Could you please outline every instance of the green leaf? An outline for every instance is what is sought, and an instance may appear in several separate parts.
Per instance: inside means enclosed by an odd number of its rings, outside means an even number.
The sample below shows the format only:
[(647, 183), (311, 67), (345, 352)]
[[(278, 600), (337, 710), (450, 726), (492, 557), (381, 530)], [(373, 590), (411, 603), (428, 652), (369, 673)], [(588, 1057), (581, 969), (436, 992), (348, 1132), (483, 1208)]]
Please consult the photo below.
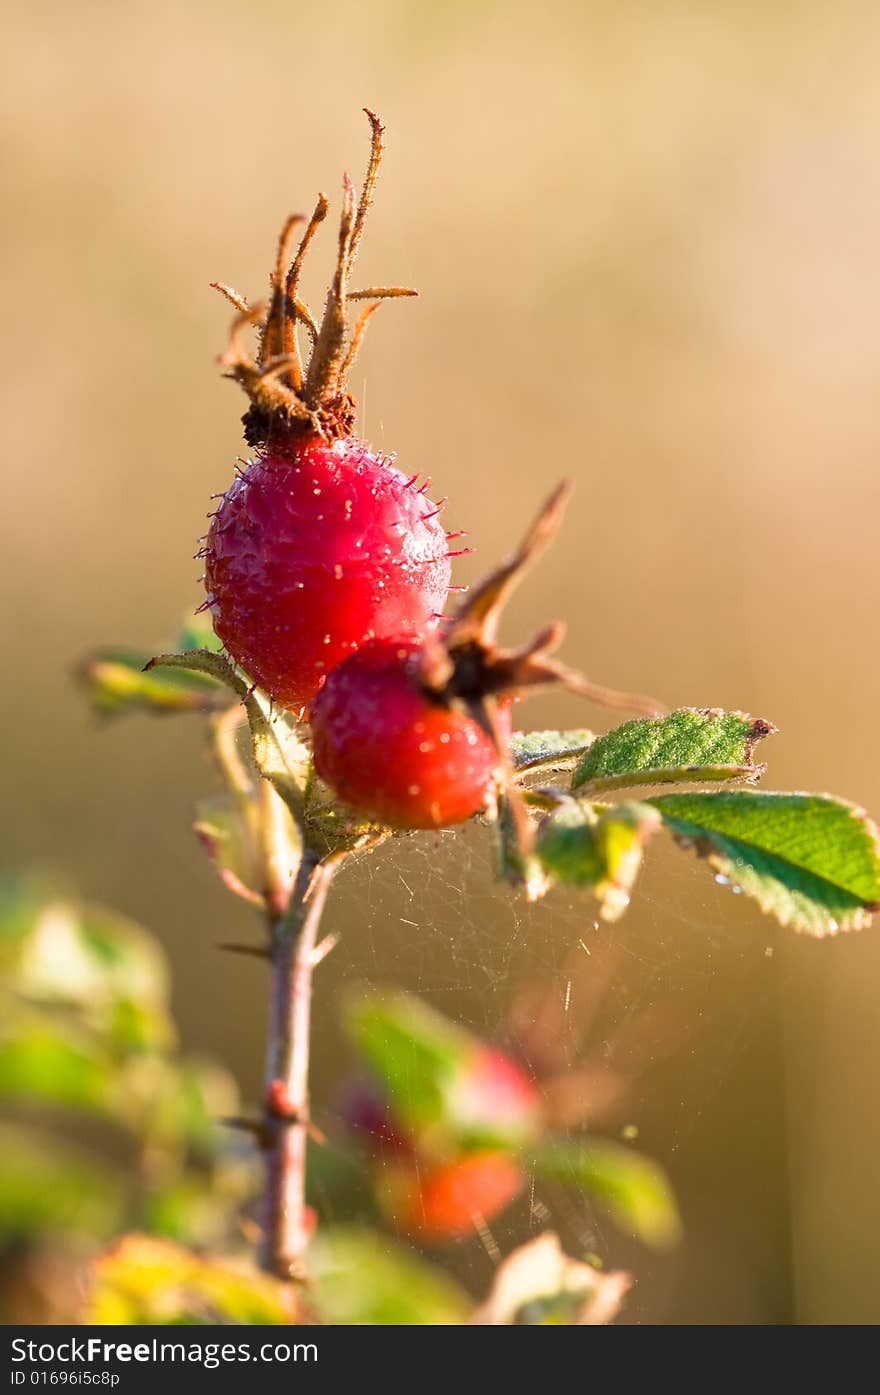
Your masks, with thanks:
[(314, 1300), (324, 1322), (336, 1325), (455, 1325), (465, 1323), (471, 1305), (465, 1292), (441, 1271), (379, 1234), (359, 1228), (319, 1230), (309, 1249), (309, 1265), (315, 1281)]
[(0, 1098), (45, 1104), (62, 1108), (107, 1115), (113, 1115), (115, 1100), (115, 1072), (113, 1063), (88, 1039), (63, 1024), (36, 1019), (28, 1022), (14, 1021), (10, 1032), (0, 1043)]
[(297, 1321), (296, 1294), (286, 1285), (241, 1263), (215, 1258), (204, 1258), (170, 1241), (135, 1234), (127, 1236), (92, 1266), (90, 1294), (81, 1321), (96, 1325), (159, 1324), (206, 1325), (255, 1325), (288, 1324)]
[(167, 1007), (168, 982), (164, 958), (155, 941), (134, 923), (115, 913), (60, 897), (47, 887), (40, 898), (30, 899), (27, 928), (19, 934), (14, 955), (7, 957), (9, 981), (18, 997), (40, 1006), (73, 1009), (80, 1020), (118, 1050), (162, 1049), (173, 1040), (173, 1030)]
[(535, 1173), (566, 1185), (586, 1190), (606, 1209), (620, 1228), (653, 1247), (665, 1247), (675, 1243), (680, 1234), (680, 1220), (674, 1196), (664, 1171), (653, 1161), (623, 1146), (603, 1141), (580, 1142), (555, 1140), (544, 1144), (531, 1158), (531, 1166)]
[(302, 819), (305, 794), (311, 768), (311, 752), (296, 732), (289, 714), (276, 706), (261, 690), (255, 689), (250, 694), (246, 704), (253, 740), (255, 762), (265, 778), (269, 779), (297, 821)]
[(754, 745), (776, 729), (768, 722), (737, 712), (684, 708), (660, 718), (639, 719), (628, 722), (597, 739), (583, 757), (573, 777), (572, 788), (583, 794), (637, 785), (677, 782), (699, 782), (743, 779), (754, 783), (766, 768), (753, 762)]
[(595, 739), (593, 733), (584, 728), (565, 731), (550, 731), (514, 732), (511, 739), (511, 754), (516, 771), (525, 773), (545, 769), (564, 769), (571, 768)]
[(3, 1127), (0, 1131), (0, 1238), (5, 1246), (11, 1241), (47, 1232), (77, 1231), (90, 1237), (108, 1236), (118, 1222), (123, 1206), (123, 1187), (120, 1179), (114, 1176), (92, 1156), (49, 1138), (17, 1128)]
[(683, 846), (694, 845), (721, 878), (727, 879), (783, 924), (816, 936), (864, 927), (880, 904), (880, 855), (877, 828), (857, 807), (827, 795), (799, 793), (786, 794), (728, 791), (711, 794), (682, 794), (658, 796), (648, 801), (659, 813)]
[(478, 1325), (599, 1325), (608, 1323), (617, 1315), (632, 1281), (629, 1275), (620, 1270), (607, 1273), (565, 1255), (556, 1234), (546, 1231), (508, 1255), (496, 1269), (488, 1296), (471, 1317), (471, 1322)]
[(492, 825), (495, 841), (497, 873), (500, 880), (523, 890), (527, 900), (531, 902), (539, 900), (549, 888), (549, 882), (531, 846), (523, 846), (523, 839), (509, 798), (503, 793), (499, 795), (497, 816)]
[(150, 655), (131, 650), (104, 648), (88, 656), (80, 665), (79, 674), (95, 707), (106, 716), (118, 716), (138, 709), (159, 715), (183, 712), (208, 712), (226, 704), (228, 700), (219, 684), (210, 675), (188, 671), (168, 672), (144, 671)]
[(642, 803), (625, 803), (599, 813), (567, 797), (539, 828), (536, 843), (536, 852), (547, 873), (564, 883), (593, 890), (600, 902), (600, 915), (607, 921), (617, 920), (628, 906), (632, 888), (640, 867), (643, 849), (648, 839), (660, 825), (657, 811)]

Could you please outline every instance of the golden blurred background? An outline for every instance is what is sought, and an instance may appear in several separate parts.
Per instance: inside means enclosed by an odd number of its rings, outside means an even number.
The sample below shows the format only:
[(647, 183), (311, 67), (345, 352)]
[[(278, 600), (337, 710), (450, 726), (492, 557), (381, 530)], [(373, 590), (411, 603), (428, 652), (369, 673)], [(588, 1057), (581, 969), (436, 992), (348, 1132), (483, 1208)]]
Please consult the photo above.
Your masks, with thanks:
[[(417, 284), (423, 298), (382, 309), (355, 377), (363, 434), (451, 497), (447, 515), (478, 549), (457, 571), (464, 581), (509, 547), (552, 482), (565, 472), (579, 486), (562, 537), (511, 610), (509, 633), (524, 635), (553, 615), (568, 616), (567, 658), (603, 683), (654, 692), (671, 704), (736, 706), (777, 721), (768, 787), (829, 789), (880, 812), (880, 775), (872, 734), (880, 693), (876, 640), (880, 285), (880, 12), (867, 0), (513, 2), (205, 0), (34, 3), (6, 11), (1, 96), (6, 214), (0, 278), (8, 331), (4, 370), (6, 483), (2, 516), (5, 865), (57, 869), (83, 892), (143, 920), (168, 949), (185, 1043), (226, 1060), (251, 1098), (260, 1078), (265, 987), (261, 965), (229, 961), (212, 947), (247, 930), (249, 912), (224, 894), (189, 832), (191, 801), (213, 781), (192, 720), (95, 725), (70, 678), (78, 655), (107, 641), (158, 647), (201, 598), (193, 555), (211, 495), (230, 480), (244, 402), (213, 366), (229, 316), (207, 285), (217, 277), (261, 295), (280, 219), (364, 168), (367, 104), (388, 123), (388, 157), (360, 268), (366, 282)], [(628, 1321), (869, 1323), (880, 1319), (874, 1256), (880, 1232), (878, 1093), (880, 932), (816, 943), (784, 933), (682, 856), (656, 853), (628, 917), (614, 933), (621, 957), (604, 1009), (612, 1027), (646, 1005), (688, 1027), (674, 1050), (656, 1023), (646, 1047), (654, 1062), (628, 1106), (642, 1148), (664, 1160), (681, 1197), (687, 1240), (672, 1260), (626, 1253), (639, 1278)], [(492, 884), (485, 841), (478, 833), (396, 844), (344, 878), (330, 920), (343, 942), (320, 973), (316, 1112), (330, 1115), (345, 1063), (333, 1014), (341, 985), (354, 978), (404, 983), (485, 1033), (500, 1026), (516, 986), (543, 976), (565, 990), (563, 962), (592, 926), (591, 910), (560, 895), (528, 912)], [(606, 721), (567, 696), (532, 701), (529, 725)], [(492, 1266), (477, 1243), (453, 1261), (478, 1291)], [(328, 233), (310, 271), (314, 294), (333, 247)], [(578, 1236), (577, 1215), (552, 1217)]]

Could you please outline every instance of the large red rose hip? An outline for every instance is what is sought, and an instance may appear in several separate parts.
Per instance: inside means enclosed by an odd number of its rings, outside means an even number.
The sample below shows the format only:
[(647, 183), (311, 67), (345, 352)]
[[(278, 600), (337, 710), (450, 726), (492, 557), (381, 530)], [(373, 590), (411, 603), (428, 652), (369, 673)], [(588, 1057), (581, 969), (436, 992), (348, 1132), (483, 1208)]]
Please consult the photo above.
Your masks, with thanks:
[(391, 462), (350, 437), (329, 443), (296, 435), (272, 442), (231, 486), (214, 517), (206, 545), (206, 583), (216, 632), (231, 655), (260, 686), (285, 707), (296, 710), (310, 704), (329, 671), (371, 638), (422, 633), (444, 609), (450, 580), (449, 544), (435, 507)]

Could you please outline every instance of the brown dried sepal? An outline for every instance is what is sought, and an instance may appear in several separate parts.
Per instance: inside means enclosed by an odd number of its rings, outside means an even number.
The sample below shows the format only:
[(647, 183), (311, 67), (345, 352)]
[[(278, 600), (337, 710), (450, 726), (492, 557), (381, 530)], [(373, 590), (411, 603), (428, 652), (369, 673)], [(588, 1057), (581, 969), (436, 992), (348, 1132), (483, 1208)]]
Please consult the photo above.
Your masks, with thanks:
[[(352, 434), (357, 405), (345, 385), (372, 314), (385, 299), (418, 295), (408, 287), (378, 286), (350, 291), (349, 280), (372, 201), (384, 147), (384, 127), (377, 116), (365, 108), (372, 129), (371, 152), (365, 179), (358, 199), (348, 174), (344, 176), (336, 268), (320, 324), (298, 294), (305, 255), (330, 206), (325, 195), (321, 193), (310, 219), (294, 214), (287, 219), (280, 235), (269, 301), (251, 305), (239, 292), (222, 282), (211, 283), (238, 311), (231, 327), (228, 348), (218, 359), (249, 396), (252, 404), (243, 418), (247, 443), (259, 447), (278, 429), (297, 429), (330, 440)], [(256, 357), (243, 346), (241, 331), (250, 325), (259, 328), (260, 336)], [(297, 325), (304, 326), (313, 346), (304, 365), (298, 342)], [(348, 317), (349, 301), (369, 300), (349, 332)], [(295, 232), (306, 224), (294, 254)]]
[(465, 710), (491, 735), (495, 725), (489, 713), (499, 697), (514, 695), (534, 687), (558, 684), (596, 703), (654, 716), (662, 715), (667, 709), (651, 697), (609, 689), (595, 684), (553, 656), (565, 636), (565, 623), (556, 620), (539, 631), (526, 645), (516, 649), (503, 649), (497, 642), (500, 619), (510, 595), (556, 535), (573, 488), (569, 481), (563, 481), (546, 502), (516, 552), (473, 589), (452, 620), (444, 639), (431, 635), (425, 642), (421, 678), (423, 689), (435, 701)]
[(532, 828), (522, 797), (515, 784), (508, 746), (498, 719), (498, 701), (536, 687), (558, 684), (596, 703), (655, 717), (668, 710), (651, 697), (609, 689), (595, 684), (553, 656), (566, 634), (563, 621), (551, 622), (519, 649), (504, 649), (497, 642), (499, 624), (507, 600), (532, 565), (546, 549), (558, 531), (573, 486), (564, 480), (546, 502), (516, 552), (473, 589), (454, 617), (444, 639), (434, 634), (425, 640), (420, 676), (421, 688), (432, 701), (464, 711), (492, 738), (499, 753), (498, 781), (508, 799), (521, 853), (527, 854), (533, 844)]

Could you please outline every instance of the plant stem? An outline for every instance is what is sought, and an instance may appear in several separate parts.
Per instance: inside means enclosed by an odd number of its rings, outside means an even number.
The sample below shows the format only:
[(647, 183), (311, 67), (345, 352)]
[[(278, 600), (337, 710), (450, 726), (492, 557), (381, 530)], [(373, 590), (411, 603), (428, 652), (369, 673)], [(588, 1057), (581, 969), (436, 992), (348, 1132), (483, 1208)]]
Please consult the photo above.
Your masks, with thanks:
[(271, 951), (272, 981), (270, 1023), (261, 1134), (266, 1163), (265, 1191), (263, 1201), (263, 1239), (260, 1261), (263, 1268), (284, 1280), (304, 1278), (304, 1255), (309, 1236), (305, 1211), (306, 1154), (309, 1129), (309, 1090), (310, 1020), (315, 946), (328, 890), (342, 857), (335, 854), (319, 862), (307, 854), (303, 856), (286, 914), (274, 924)]

